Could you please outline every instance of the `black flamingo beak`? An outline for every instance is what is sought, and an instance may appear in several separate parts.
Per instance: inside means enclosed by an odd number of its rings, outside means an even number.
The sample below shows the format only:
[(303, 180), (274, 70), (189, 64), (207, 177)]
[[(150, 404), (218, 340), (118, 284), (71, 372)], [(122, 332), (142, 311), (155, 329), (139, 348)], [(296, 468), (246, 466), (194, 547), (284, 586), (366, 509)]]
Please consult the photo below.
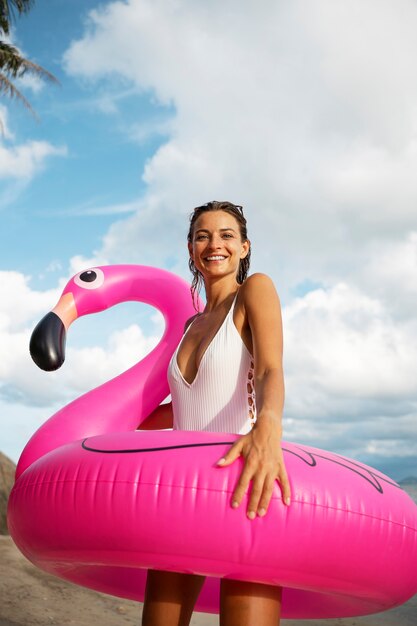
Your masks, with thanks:
[(50, 312), (38, 323), (33, 332), (30, 341), (29, 349), (32, 358), (38, 367), (45, 371), (53, 371), (59, 369), (64, 362), (65, 358), (66, 332), (64, 324), (58, 315), (54, 312)]

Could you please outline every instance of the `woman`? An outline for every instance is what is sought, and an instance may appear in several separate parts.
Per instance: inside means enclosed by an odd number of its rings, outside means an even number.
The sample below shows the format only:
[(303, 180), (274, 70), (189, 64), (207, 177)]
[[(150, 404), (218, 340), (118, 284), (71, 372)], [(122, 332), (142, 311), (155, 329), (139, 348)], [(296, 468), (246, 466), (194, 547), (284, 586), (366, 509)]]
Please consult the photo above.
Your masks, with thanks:
[[(188, 236), (189, 264), (194, 277), (192, 288), (193, 300), (200, 281), (204, 283), (207, 303), (203, 312), (196, 315), (186, 323), (184, 336), (171, 360), (168, 371), (172, 403), (159, 406), (147, 419), (142, 429), (166, 428), (234, 432), (242, 435), (218, 463), (219, 471), (243, 455), (245, 464), (231, 499), (231, 507), (239, 507), (252, 481), (247, 511), (248, 523), (257, 515), (266, 516), (276, 478), (280, 485), (284, 502), (290, 505), (290, 490), (281, 447), (281, 421), (284, 397), (282, 358), (282, 325), (279, 299), (271, 279), (260, 273), (248, 277), (250, 247), (242, 208), (231, 203), (214, 201), (195, 209), (191, 216)], [(187, 626), (205, 576), (149, 570), (142, 619), (142, 626)], [(280, 617), (281, 587), (222, 578), (220, 592), (220, 626), (278, 626)]]

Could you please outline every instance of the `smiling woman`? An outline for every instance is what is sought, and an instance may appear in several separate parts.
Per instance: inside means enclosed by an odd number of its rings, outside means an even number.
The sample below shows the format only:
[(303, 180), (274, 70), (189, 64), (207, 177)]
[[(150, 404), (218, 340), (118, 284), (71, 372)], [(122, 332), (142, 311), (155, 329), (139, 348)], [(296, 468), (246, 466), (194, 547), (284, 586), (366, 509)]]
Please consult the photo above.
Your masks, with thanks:
[[(197, 314), (186, 323), (186, 331), (168, 365), (168, 377), (172, 399), (172, 423), (174, 430), (228, 432), (242, 435), (218, 462), (218, 467), (226, 467), (243, 455), (245, 463), (230, 502), (233, 509), (239, 507), (252, 480), (252, 487), (247, 512), (249, 520), (266, 515), (276, 480), (280, 483), (284, 504), (290, 505), (290, 491), (281, 444), (281, 421), (284, 397), (282, 358), (282, 327), (280, 302), (271, 279), (262, 273), (248, 276), (251, 248), (242, 207), (228, 202), (213, 201), (195, 208), (191, 216), (188, 237), (189, 267), (193, 274), (191, 292)], [(188, 624), (205, 576), (149, 570), (143, 615), (143, 625)], [(220, 581), (220, 622), (244, 625), (253, 624), (254, 614), (263, 626), (276, 626), (280, 620), (282, 588), (278, 586), (238, 580), (227, 577)], [(204, 283), (207, 300), (203, 313), (195, 305), (195, 296)], [(167, 592), (171, 600), (168, 617), (166, 601)], [(166, 406), (163, 410), (166, 419)]]

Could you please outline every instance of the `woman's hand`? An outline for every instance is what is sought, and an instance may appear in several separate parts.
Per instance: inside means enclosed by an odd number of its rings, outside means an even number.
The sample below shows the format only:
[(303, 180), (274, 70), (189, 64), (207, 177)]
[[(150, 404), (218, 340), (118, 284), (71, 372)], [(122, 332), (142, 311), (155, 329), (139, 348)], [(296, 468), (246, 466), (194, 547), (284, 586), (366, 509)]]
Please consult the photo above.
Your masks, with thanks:
[(256, 512), (260, 517), (266, 514), (273, 491), (275, 480), (278, 479), (280, 486), (283, 500), (286, 505), (290, 504), (291, 494), (281, 446), (280, 434), (276, 426), (266, 425), (261, 426), (257, 424), (251, 431), (240, 438), (234, 443), (223, 458), (218, 461), (218, 466), (223, 467), (230, 465), (241, 455), (245, 457), (245, 465), (235, 489), (231, 501), (234, 508), (239, 506), (251, 479), (253, 484), (249, 500), (247, 514), (250, 519), (255, 519)]

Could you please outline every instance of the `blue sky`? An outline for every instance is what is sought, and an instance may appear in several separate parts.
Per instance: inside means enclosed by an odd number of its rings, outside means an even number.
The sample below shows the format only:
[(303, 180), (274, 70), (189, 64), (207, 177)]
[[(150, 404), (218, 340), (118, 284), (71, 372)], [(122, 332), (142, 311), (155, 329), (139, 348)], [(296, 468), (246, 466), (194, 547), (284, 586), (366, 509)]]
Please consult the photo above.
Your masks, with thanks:
[[(49, 159), (47, 165), (17, 197), (12, 210), (2, 209), (1, 260), (2, 266), (25, 271), (30, 265), (34, 282), (52, 262), (61, 267), (74, 252), (74, 238), (76, 238), (78, 252), (87, 255), (100, 244), (100, 238), (115, 216), (102, 214), (89, 216), (87, 212), (111, 205), (128, 205), (140, 195), (144, 186), (140, 176), (146, 159), (162, 140), (158, 137), (151, 137), (140, 146), (128, 137), (130, 124), (140, 115), (141, 119), (165, 119), (169, 113), (169, 108), (154, 105), (150, 94), (138, 94), (136, 89), (115, 78), (112, 84), (96, 90), (89, 89), (63, 71), (62, 58), (71, 41), (81, 35), (88, 11), (98, 5), (90, 0), (69, 2), (59, 0), (52, 3), (38, 0), (30, 13), (16, 22), (14, 40), (30, 57), (53, 73), (61, 83), (58, 88), (45, 84), (38, 93), (25, 91), (40, 119), (39, 124), (19, 105), (11, 106), (10, 127), (18, 143), (28, 137), (32, 140), (44, 141), (67, 150), (66, 157)], [(93, 101), (102, 92), (109, 101), (116, 99), (120, 114), (113, 120), (98, 113)]]
[(0, 411), (4, 435), (1, 448), (15, 460), (32, 431), (61, 405), (140, 359), (163, 332), (161, 319), (147, 308), (127, 304), (101, 315), (76, 321), (68, 339), (70, 349), (64, 369), (50, 377), (34, 368), (26, 351), (32, 327), (53, 305), (67, 279), (79, 269), (106, 263), (140, 263), (165, 267), (188, 278), (185, 238), (191, 208), (210, 199), (228, 199), (245, 206), (253, 252), (252, 271), (264, 271), (273, 277), (283, 304), (286, 384), (285, 438), (329, 449), (373, 465), (399, 479), (417, 472), (417, 397), (416, 364), (417, 232), (415, 219), (417, 148), (417, 83), (415, 74), (417, 10), (414, 2), (319, 0), (315, 3), (236, 0), (211, 2), (131, 0), (124, 2), (37, 0), (32, 11), (16, 22), (11, 39), (29, 57), (52, 72), (60, 80), (60, 87), (28, 80), (20, 85), (40, 118), (39, 123), (18, 103), (0, 99), (0, 113), (5, 133), (0, 138), (0, 279), (4, 297), (0, 305)]

